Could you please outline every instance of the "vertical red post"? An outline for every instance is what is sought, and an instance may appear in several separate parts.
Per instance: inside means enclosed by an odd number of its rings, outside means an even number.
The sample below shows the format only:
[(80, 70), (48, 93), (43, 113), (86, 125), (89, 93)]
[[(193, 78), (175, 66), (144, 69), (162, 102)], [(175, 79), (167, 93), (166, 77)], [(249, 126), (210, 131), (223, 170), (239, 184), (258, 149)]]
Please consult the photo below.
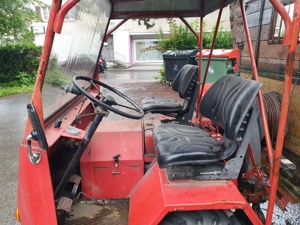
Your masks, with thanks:
[[(292, 81), (292, 77), (294, 68), (295, 53), (297, 45), (300, 19), (300, 0), (295, 0), (293, 21), (292, 19), (291, 24), (289, 29), (285, 31), (285, 40), (284, 45), (289, 45), (288, 53), (286, 62), (285, 73), (284, 87), (283, 91), (281, 108), (276, 145), (274, 157), (274, 161), (273, 178), (272, 180), (268, 207), (266, 219), (266, 223), (267, 225), (271, 224), (272, 220), (272, 214), (274, 209), (274, 205), (278, 183), (280, 165), (280, 161), (282, 154), (282, 150), (284, 141), (285, 131), (290, 101), (290, 97)], [(282, 6), (280, 2), (272, 0), (271, 2), (277, 11), (282, 10)], [(287, 13), (282, 12), (281, 14), (282, 18), (285, 22), (285, 24), (289, 24), (290, 18)]]
[[(54, 37), (53, 26), (54, 28), (54, 23), (56, 16), (58, 13), (60, 9), (62, 2), (61, 0), (56, 0), (58, 1), (53, 1), (46, 32), (45, 38), (44, 45), (41, 55), (35, 83), (32, 95), (31, 102), (34, 106), (41, 122), (42, 126), (44, 127), (43, 111), (42, 102), (42, 96), (40, 93), (42, 90), (43, 85), (50, 55)], [(31, 124), (27, 117), (26, 122), (25, 130), (22, 143), (27, 143), (26, 138), (30, 133), (32, 129)]]
[[(200, 36), (198, 40), (198, 45), (199, 51), (198, 68), (198, 82), (201, 83), (202, 71), (202, 58), (203, 40), (203, 17), (201, 14), (200, 21)], [(201, 97), (200, 96), (200, 91), (201, 93), (200, 89), (198, 93), (196, 105), (196, 118), (199, 118), (199, 112), (200, 114), (199, 106)], [(200, 85), (199, 89), (202, 87)]]
[[(196, 115), (198, 119), (199, 113), (199, 107), (204, 89), (204, 87), (206, 80), (207, 75), (211, 59), (213, 50), (215, 45), (217, 35), (223, 9), (225, 5), (225, 0), (222, 0), (219, 12), (217, 21), (213, 39), (212, 44), (211, 50), (209, 55), (206, 68), (203, 79), (202, 85), (200, 86), (201, 90), (199, 92), (197, 100), (196, 108), (196, 110), (197, 108)], [(202, 72), (202, 41), (201, 44), (201, 51), (199, 51), (199, 64), (201, 61), (201, 71), (199, 72)], [(200, 80), (197, 81), (201, 82), (201, 77), (197, 76)], [(203, 27), (200, 29), (203, 30)], [(203, 22), (202, 20), (202, 24), (203, 26)], [(202, 37), (201, 40), (203, 39)], [(202, 34), (203, 36), (203, 33)], [(199, 69), (200, 71), (200, 68)]]
[[(273, 162), (273, 152), (269, 131), (267, 120), (265, 107), (263, 99), (261, 89), (258, 94), (259, 105), (260, 107), (262, 120), (265, 136), (266, 143), (268, 152), (268, 156), (270, 168), (270, 175), (271, 181), (270, 181), (272, 184)], [(246, 15), (244, 7), (243, 2), (242, 0), (238, 0), (240, 1), (240, 6), (242, 14), (245, 32), (250, 59), (252, 68), (253, 76), (254, 80), (258, 81), (258, 75), (257, 68), (253, 51), (250, 34), (246, 18)]]

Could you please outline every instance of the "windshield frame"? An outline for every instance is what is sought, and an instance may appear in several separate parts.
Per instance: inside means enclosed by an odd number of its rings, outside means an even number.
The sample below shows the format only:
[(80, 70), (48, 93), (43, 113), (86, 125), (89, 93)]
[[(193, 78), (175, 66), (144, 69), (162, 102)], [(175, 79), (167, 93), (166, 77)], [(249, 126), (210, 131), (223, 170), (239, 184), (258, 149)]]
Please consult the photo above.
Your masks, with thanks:
[[(59, 13), (63, 10), (65, 10), (65, 5), (69, 2), (66, 2), (63, 6), (57, 9), (57, 5), (54, 4), (53, 3), (51, 13), (53, 13), (53, 10), (56, 15), (51, 22), (51, 14), (50, 15), (43, 52), (41, 59), (40, 64), (44, 63), (43, 87), (38, 95), (43, 95), (47, 86), (47, 80), (49, 77), (47, 73), (49, 68), (51, 65), (51, 53), (55, 45), (55, 37), (59, 36), (59, 34), (55, 33), (51, 36), (47, 35), (49, 27), (53, 28), (49, 31), (52, 33), (52, 30), (56, 30), (55, 27), (60, 26), (57, 23), (57, 17)], [(105, 39), (105, 35), (107, 31), (109, 24), (112, 12), (112, 6), (109, 0), (107, 0), (105, 4), (102, 1), (98, 3), (104, 4), (107, 8), (105, 20), (105, 26), (103, 26), (101, 30), (101, 34), (98, 39), (99, 48), (97, 48), (97, 55), (94, 55), (93, 60), (89, 62), (89, 74), (84, 74), (97, 79), (99, 78), (98, 73), (97, 63), (101, 54), (101, 51), (103, 47), (103, 43)], [(68, 95), (72, 95), (68, 100), (62, 101), (60, 96), (57, 101), (58, 101), (56, 105), (57, 107), (50, 113), (45, 112), (45, 103), (48, 96), (40, 97), (42, 103), (40, 108), (43, 107), (42, 113), (42, 117), (40, 113), (39, 116), (40, 118), (43, 118), (43, 122), (48, 124), (48, 122), (53, 120), (53, 119), (57, 114), (60, 115), (62, 110), (68, 107), (78, 100), (78, 96), (70, 94)], [(35, 93), (31, 100), (37, 99)], [(100, 31), (96, 31), (93, 35), (100, 34)], [(76, 3), (71, 9), (79, 6)], [(37, 81), (35, 86), (41, 85)], [(70, 85), (72, 79), (70, 79), (68, 85)], [(62, 33), (64, 30), (64, 26), (62, 26)], [(88, 89), (91, 87), (87, 86), (84, 88)], [(45, 67), (45, 60), (48, 63)], [(72, 76), (79, 75), (74, 73)], [(69, 23), (67, 20), (64, 24)], [(89, 0), (84, 1), (89, 3)], [(44, 51), (47, 51), (45, 55)], [(60, 90), (63, 92), (65, 90)], [(98, 20), (95, 22), (99, 22)], [(66, 86), (63, 87), (66, 88)]]

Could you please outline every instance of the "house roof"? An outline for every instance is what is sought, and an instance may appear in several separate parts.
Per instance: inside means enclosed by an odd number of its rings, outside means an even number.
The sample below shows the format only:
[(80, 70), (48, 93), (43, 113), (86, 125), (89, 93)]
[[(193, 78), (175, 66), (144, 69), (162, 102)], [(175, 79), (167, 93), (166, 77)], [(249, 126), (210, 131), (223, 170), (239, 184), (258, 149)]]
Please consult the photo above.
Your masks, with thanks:
[[(156, 18), (179, 17), (177, 16), (186, 17), (199, 17), (202, 15), (206, 15), (216, 10), (221, 6), (222, 0), (109, 0), (113, 3), (113, 8), (112, 19), (122, 19), (126, 18), (130, 16), (137, 18)], [(237, 0), (226, 0), (225, 6), (231, 3)]]

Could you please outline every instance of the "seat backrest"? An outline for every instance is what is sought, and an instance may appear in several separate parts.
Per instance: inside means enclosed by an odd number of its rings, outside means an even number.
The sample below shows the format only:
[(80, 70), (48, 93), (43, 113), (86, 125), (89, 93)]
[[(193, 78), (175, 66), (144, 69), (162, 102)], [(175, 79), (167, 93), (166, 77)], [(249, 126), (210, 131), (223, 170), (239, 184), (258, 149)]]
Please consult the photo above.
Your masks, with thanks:
[(198, 66), (195, 65), (185, 64), (177, 74), (173, 82), (173, 86), (172, 87), (174, 91), (178, 92), (180, 97), (183, 99), (190, 99), (192, 96), (194, 92), (194, 90), (196, 86), (198, 75)]
[(261, 84), (256, 81), (242, 78), (237, 76), (231, 75), (226, 75), (218, 80), (211, 86), (203, 97), (200, 106), (200, 111), (202, 115), (212, 120), (215, 124), (224, 129), (224, 135), (230, 140), (239, 142), (241, 137), (240, 136), (243, 129), (243, 124), (245, 117), (249, 110), (251, 105), (255, 98), (261, 86)]

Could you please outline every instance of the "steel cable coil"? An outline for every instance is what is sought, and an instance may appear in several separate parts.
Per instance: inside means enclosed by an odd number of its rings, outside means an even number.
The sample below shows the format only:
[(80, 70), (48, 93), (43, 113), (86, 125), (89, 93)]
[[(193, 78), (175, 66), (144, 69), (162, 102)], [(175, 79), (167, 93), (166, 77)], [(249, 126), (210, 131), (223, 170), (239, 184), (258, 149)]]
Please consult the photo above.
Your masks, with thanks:
[[(269, 130), (270, 132), (270, 136), (272, 141), (275, 141), (277, 137), (279, 120), (280, 116), (281, 104), (281, 100), (282, 96), (279, 93), (275, 92), (271, 92), (267, 94), (263, 94), (264, 105), (265, 105), (268, 123)], [(287, 128), (286, 130), (285, 134), (287, 132)]]

